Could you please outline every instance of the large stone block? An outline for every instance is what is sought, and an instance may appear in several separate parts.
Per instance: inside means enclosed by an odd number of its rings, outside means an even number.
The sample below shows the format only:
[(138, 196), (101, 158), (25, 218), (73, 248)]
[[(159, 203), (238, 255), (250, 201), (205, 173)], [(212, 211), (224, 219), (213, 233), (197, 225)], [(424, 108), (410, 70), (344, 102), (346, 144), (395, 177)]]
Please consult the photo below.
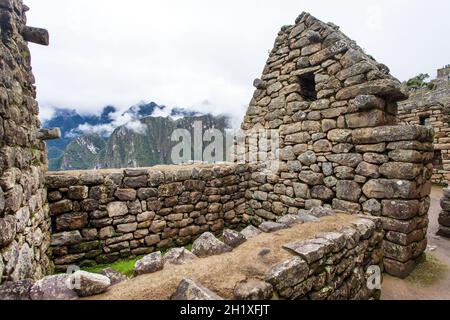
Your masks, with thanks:
[(86, 213), (68, 213), (70, 214), (65, 214), (61, 215), (56, 218), (56, 226), (58, 231), (75, 230), (83, 229), (88, 223), (88, 214)]
[(308, 277), (309, 273), (309, 266), (302, 258), (296, 257), (279, 264), (270, 269), (266, 275), (265, 280), (278, 290), (283, 290), (283, 289), (292, 287), (300, 283)]
[(49, 276), (42, 279), (36, 282), (33, 286), (30, 291), (30, 295), (32, 300), (73, 300), (78, 298), (77, 293), (71, 288), (72, 284), (69, 275), (63, 274), (61, 275)]
[(237, 284), (234, 292), (234, 296), (236, 300), (246, 301), (247, 300), (271, 300), (273, 293), (273, 286), (266, 282), (256, 279), (248, 279), (244, 281)]
[(353, 142), (356, 144), (375, 144), (383, 142), (393, 142), (400, 141), (417, 140), (423, 142), (433, 142), (433, 131), (425, 127), (421, 126), (401, 125), (397, 126), (390, 126), (370, 128), (359, 129), (353, 130)]
[(208, 232), (201, 235), (193, 244), (192, 249), (192, 253), (199, 257), (206, 257), (215, 255), (219, 255), (228, 252), (229, 252), (233, 249), (227, 245), (219, 240), (211, 233)]
[(333, 209), (338, 211), (347, 212), (351, 214), (357, 214), (361, 212), (361, 205), (358, 203), (346, 201), (338, 199), (333, 199)]
[(334, 155), (329, 155), (325, 157), (331, 162), (336, 163), (342, 166), (346, 166), (350, 167), (355, 168), (363, 161), (363, 158), (361, 154), (332, 154)]
[(309, 172), (304, 171), (299, 174), (299, 178), (300, 180), (308, 185), (314, 186), (323, 184), (324, 175), (319, 173)]
[(107, 207), (108, 216), (112, 218), (117, 217), (124, 216), (128, 214), (128, 207), (126, 203), (124, 202), (112, 202), (108, 204)]
[(292, 243), (283, 246), (283, 248), (293, 253), (298, 255), (307, 262), (311, 264), (323, 258), (328, 251), (329, 250), (328, 245), (332, 245), (329, 243), (327, 244), (322, 241), (318, 241), (321, 239), (317, 239), (315, 240), (309, 240)]
[(373, 179), (366, 183), (363, 188), (363, 192), (365, 196), (369, 198), (382, 199), (411, 199), (418, 198), (420, 194), (417, 186), (415, 182), (407, 181), (403, 180), (385, 179)]
[(399, 162), (390, 162), (384, 164), (380, 166), (379, 170), (380, 174), (387, 178), (392, 179), (399, 179), (412, 180), (423, 173), (424, 167), (422, 164), (405, 163)]
[(361, 188), (359, 184), (353, 181), (352, 181), (341, 180), (337, 182), (336, 189), (337, 196), (339, 199), (354, 202), (359, 202), (359, 200), (362, 194), (362, 192)]
[(414, 270), (417, 265), (417, 263), (415, 260), (411, 260), (404, 263), (392, 259), (386, 258), (384, 258), (384, 268), (387, 273), (395, 277), (397, 277), (403, 279), (407, 278)]
[(76, 175), (62, 174), (50, 174), (46, 176), (46, 182), (49, 187), (54, 189), (65, 188), (76, 185), (79, 179)]
[(72, 211), (73, 207), (73, 204), (71, 200), (65, 199), (66, 200), (62, 200), (55, 203), (51, 203), (49, 207), (50, 211), (50, 213), (52, 216), (60, 214), (65, 213)]
[(159, 187), (159, 195), (162, 197), (170, 197), (180, 195), (183, 191), (183, 184), (181, 183), (173, 183), (169, 184), (163, 185)]
[(370, 110), (372, 111), (361, 112), (357, 113), (349, 114), (345, 116), (348, 128), (354, 129), (361, 128), (373, 127), (382, 126), (388, 124), (389, 119), (383, 111), (379, 110)]
[(93, 170), (80, 174), (79, 180), (80, 184), (86, 185), (88, 186), (99, 185), (103, 184), (105, 180), (104, 176), (100, 173)]
[(215, 301), (220, 300), (224, 300), (215, 293), (190, 279), (183, 279), (180, 283), (175, 293), (171, 298), (171, 300), (186, 301), (194, 301), (198, 300), (203, 301), (211, 300)]
[(0, 218), (0, 249), (7, 246), (8, 245), (14, 240), (16, 233), (16, 221), (14, 217), (14, 216), (9, 215), (3, 218)]
[[(137, 195), (137, 191), (133, 189), (117, 189), (115, 193), (115, 197), (120, 200), (123, 201), (133, 201), (135, 200)], [(141, 191), (141, 195), (142, 197), (142, 193)], [(140, 190), (142, 190), (141, 188)]]
[(420, 211), (420, 202), (417, 200), (382, 200), (382, 214), (387, 217), (397, 219), (404, 220), (408, 220), (415, 217), (419, 215)]
[(137, 261), (135, 265), (134, 271), (134, 275), (137, 276), (156, 272), (162, 270), (164, 266), (162, 258), (161, 252), (156, 252), (146, 256), (140, 260)]
[(137, 177), (128, 177), (124, 178), (124, 182), (123, 183), (126, 187), (134, 189), (146, 187), (148, 184), (148, 177), (146, 176), (139, 176)]
[(82, 200), (87, 198), (89, 190), (88, 187), (84, 186), (73, 186), (69, 187), (68, 195), (69, 199), (74, 200)]
[(70, 232), (65, 232), (54, 234), (53, 233), (52, 238), (51, 245), (54, 246), (61, 246), (74, 245), (79, 243), (82, 241), (82, 237), (79, 231), (72, 231)]
[(401, 84), (397, 80), (385, 79), (380, 79), (349, 87), (345, 88), (339, 91), (335, 97), (339, 100), (346, 100), (354, 98), (360, 95), (374, 95), (388, 98), (392, 100), (398, 100), (396, 101), (404, 100), (408, 98), (408, 93), (402, 88)]

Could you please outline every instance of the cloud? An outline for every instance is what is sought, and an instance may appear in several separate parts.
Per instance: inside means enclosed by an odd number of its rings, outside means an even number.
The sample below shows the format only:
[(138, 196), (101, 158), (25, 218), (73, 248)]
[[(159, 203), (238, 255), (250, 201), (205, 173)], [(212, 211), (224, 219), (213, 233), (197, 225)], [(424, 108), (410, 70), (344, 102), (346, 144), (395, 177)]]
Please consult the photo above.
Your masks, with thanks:
[[(50, 47), (43, 47), (32, 44), (33, 70), (37, 81), (38, 99), (42, 107), (56, 106), (73, 108), (82, 113), (93, 113), (108, 105), (126, 108), (144, 99), (154, 101), (172, 108), (181, 107), (216, 114), (229, 114), (234, 119), (233, 123), (239, 126), (253, 93), (252, 81), (260, 76), (275, 38), (281, 26), (293, 23), (301, 11), (307, 11), (325, 22), (332, 21), (369, 53), (390, 67), (394, 76), (405, 80), (421, 72), (434, 74), (437, 68), (448, 63), (450, 52), (450, 41), (444, 41), (450, 28), (450, 1), (381, 0), (368, 7), (366, 2), (355, 0), (340, 2), (332, 0), (309, 1), (305, 0), (219, 0), (215, 1), (205, 0), (128, 0), (125, 6), (122, 0), (26, 0), (29, 6), (28, 25), (47, 28), (50, 33)], [(419, 38), (421, 47), (427, 50), (417, 50)], [(44, 110), (41, 117), (47, 117)]]
[(139, 134), (145, 134), (147, 129), (146, 125), (141, 122), (138, 116), (139, 106), (137, 106), (125, 111), (121, 110), (116, 111), (109, 114), (109, 118), (111, 119), (111, 123), (103, 124), (93, 125), (86, 123), (81, 125), (77, 128), (66, 134), (67, 137), (75, 137), (81, 134), (98, 134), (102, 136), (107, 137), (111, 135), (115, 129), (123, 126), (132, 131)]
[(379, 31), (383, 30), (383, 24), (384, 26), (383, 19), (383, 13), (382, 9), (379, 5), (375, 4), (373, 4), (368, 6), (367, 11), (367, 25), (369, 29), (375, 31)]

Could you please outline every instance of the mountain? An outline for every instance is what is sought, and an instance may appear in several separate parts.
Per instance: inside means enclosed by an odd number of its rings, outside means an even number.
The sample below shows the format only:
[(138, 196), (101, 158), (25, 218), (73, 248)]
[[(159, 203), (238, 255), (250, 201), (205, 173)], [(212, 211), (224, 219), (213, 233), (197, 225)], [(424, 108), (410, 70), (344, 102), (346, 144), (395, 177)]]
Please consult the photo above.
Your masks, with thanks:
[(58, 108), (51, 119), (43, 123), (43, 127), (52, 128), (57, 127), (61, 129), (62, 138), (57, 140), (47, 141), (48, 151), (48, 156), (50, 161), (50, 165), (61, 157), (68, 144), (73, 140), (73, 136), (69, 135), (72, 131), (77, 129), (81, 125), (85, 124), (94, 125), (106, 124), (111, 122), (109, 115), (117, 111), (113, 106), (106, 106), (99, 116), (93, 115), (80, 115), (74, 110)]
[(180, 142), (171, 142), (172, 133), (177, 129), (186, 129), (192, 133), (194, 122), (201, 121), (204, 129), (216, 128), (223, 133), (228, 126), (228, 119), (225, 117), (215, 117), (211, 115), (191, 117), (185, 117), (178, 120), (174, 120), (170, 118), (154, 117), (148, 117), (141, 120), (145, 127), (144, 133), (137, 132), (124, 126), (116, 129), (107, 141), (104, 149), (102, 150), (98, 159), (97, 166), (103, 168), (145, 167), (161, 164), (172, 164), (171, 156), (172, 148)]
[(151, 117), (157, 110), (164, 110), (166, 106), (160, 106), (153, 102), (148, 104), (141, 104), (131, 107), (120, 115), (114, 106), (106, 106), (101, 114), (84, 116), (73, 110), (57, 109), (53, 118), (44, 123), (44, 127), (61, 127), (62, 139), (48, 142), (49, 164), (49, 170), (53, 171), (64, 170), (78, 170), (98, 168), (115, 168), (153, 166), (159, 164), (171, 164), (171, 155), (172, 147), (179, 142), (171, 142), (172, 132), (176, 129), (186, 129), (192, 132), (194, 121), (202, 121), (204, 129), (215, 128), (223, 132), (228, 128), (228, 118), (205, 115), (180, 108), (172, 109), (170, 113), (171, 117)]
[(84, 169), (95, 168), (95, 164), (97, 163), (97, 158), (100, 153), (104, 148), (106, 144), (106, 142), (104, 138), (97, 134), (87, 134), (76, 138), (67, 146), (61, 157), (56, 165), (58, 169), (69, 170), (80, 170)]

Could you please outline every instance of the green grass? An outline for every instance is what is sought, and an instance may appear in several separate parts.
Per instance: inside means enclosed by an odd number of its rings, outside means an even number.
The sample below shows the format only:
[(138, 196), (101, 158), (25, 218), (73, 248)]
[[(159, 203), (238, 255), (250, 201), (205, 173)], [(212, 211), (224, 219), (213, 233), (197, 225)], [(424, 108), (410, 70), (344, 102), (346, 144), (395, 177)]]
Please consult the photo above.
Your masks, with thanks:
[[(83, 270), (92, 273), (100, 273), (103, 269), (110, 268), (114, 269), (114, 270), (123, 274), (129, 277), (133, 276), (134, 267), (136, 262), (137, 261), (143, 258), (142, 256), (131, 259), (121, 260), (111, 264), (97, 265), (96, 266), (83, 268)], [(186, 250), (192, 251), (192, 243), (185, 246)], [(167, 253), (168, 249), (160, 249), (162, 256), (163, 256)]]
[(138, 258), (127, 260), (121, 260), (109, 265), (99, 265), (92, 267), (84, 268), (84, 272), (85, 271), (93, 273), (100, 273), (103, 269), (107, 268), (111, 268), (129, 277), (133, 276), (133, 272), (136, 261), (140, 259), (142, 257), (138, 257)]
[(443, 274), (448, 270), (448, 266), (432, 255), (427, 253), (426, 259), (422, 262), (420, 262), (414, 271), (410, 275), (407, 279), (409, 282), (422, 285), (431, 285), (435, 283), (441, 279)]

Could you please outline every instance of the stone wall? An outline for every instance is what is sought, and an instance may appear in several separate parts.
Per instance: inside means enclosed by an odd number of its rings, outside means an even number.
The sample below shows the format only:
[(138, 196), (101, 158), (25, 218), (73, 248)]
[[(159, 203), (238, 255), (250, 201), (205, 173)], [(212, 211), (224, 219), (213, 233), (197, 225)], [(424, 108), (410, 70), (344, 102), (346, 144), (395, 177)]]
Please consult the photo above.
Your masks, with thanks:
[[(376, 61), (343, 34), (332, 24), (326, 24), (303, 12), (294, 26), (284, 26), (279, 33), (260, 80), (254, 80), (256, 89), (242, 127), (245, 131), (267, 129), (278, 130), (280, 143), (279, 149), (270, 151), (280, 156), (280, 169), (275, 172), (264, 168), (264, 164), (252, 165), (252, 174), (247, 193), (248, 213), (256, 224), (266, 220), (275, 220), (278, 216), (304, 209), (323, 206), (352, 213), (361, 213), (382, 217), (386, 236), (384, 243), (386, 259), (385, 264), (387, 272), (397, 276), (407, 276), (426, 247), (427, 214), (430, 200), (433, 151), (433, 130), (423, 126), (397, 125), (397, 102), (408, 98), (407, 92), (396, 79), (389, 75), (389, 69)], [(249, 138), (249, 151), (256, 147)]]
[(447, 188), (443, 190), (444, 196), (441, 201), (441, 206), (442, 210), (439, 216), (438, 223), (439, 221), (439, 230), (437, 234), (440, 236), (447, 237), (445, 238), (450, 238), (450, 189), (448, 188)]
[(383, 259), (383, 253), (382, 246), (384, 234), (381, 221), (377, 218), (370, 220), (364, 218), (355, 221), (352, 225), (345, 227), (342, 231), (318, 235), (313, 239), (286, 244), (285, 248), (290, 251), (296, 256), (273, 267), (266, 275), (266, 281), (272, 285), (278, 297), (291, 300), (303, 299), (318, 300), (362, 300), (379, 299), (381, 291), (375, 286), (371, 288), (367, 284), (377, 285), (368, 278), (375, 275), (372, 271), (377, 265), (382, 271)]
[[(263, 274), (257, 278), (248, 277), (244, 280), (235, 284), (233, 294), (222, 289), (223, 298), (218, 291), (221, 285), (214, 281), (202, 280), (213, 286), (207, 288), (195, 280), (186, 278), (181, 281), (176, 291), (172, 296), (172, 300), (218, 300), (222, 298), (239, 300), (362, 300), (379, 299), (381, 294), (383, 254), (382, 246), (384, 235), (381, 220), (377, 218), (368, 218), (364, 216), (355, 218), (353, 222), (349, 223), (333, 232), (319, 233), (312, 238), (306, 239), (299, 234), (298, 240), (292, 239), (293, 242), (286, 243), (276, 250), (286, 250), (291, 253), (290, 257), (273, 262)], [(202, 260), (194, 260), (182, 262), (187, 264), (193, 261), (192, 270), (201, 265)], [(194, 245), (194, 249), (199, 242), (204, 241), (203, 246), (213, 242), (210, 238), (206, 239), (199, 238)], [(290, 228), (282, 225), (277, 230), (277, 237), (284, 233), (283, 228)], [(259, 235), (254, 235), (255, 239), (247, 239), (256, 242)], [(227, 283), (227, 288), (233, 288), (233, 284)], [(240, 248), (238, 247), (232, 250), (239, 252)], [(196, 276), (187, 273), (185, 277)], [(291, 216), (291, 224), (296, 216)], [(316, 224), (323, 223), (319, 220)], [(247, 232), (243, 229), (242, 234)]]
[(0, 282), (27, 279), (37, 279), (50, 272), (51, 264), (47, 254), (50, 243), (50, 222), (46, 200), (47, 196), (44, 181), (44, 173), (46, 169), (46, 161), (45, 144), (41, 141), (39, 132), (40, 124), (38, 117), (39, 112), (30, 61), (30, 54), (26, 40), (44, 44), (48, 43), (48, 35), (45, 30), (27, 27), (25, 13), (29, 9), (19, 0), (0, 0), (0, 176)]
[(160, 249), (190, 244), (198, 235), (208, 231), (219, 232), (225, 227), (236, 228), (242, 223), (245, 206), (245, 191), (247, 187), (247, 166), (231, 164), (227, 165), (169, 166), (160, 168), (98, 171), (49, 173), (47, 177), (48, 194), (53, 230), (52, 250), (56, 271), (65, 271), (68, 265), (76, 264), (82, 266), (110, 263), (122, 258), (147, 254)]
[(434, 146), (436, 151), (433, 162), (435, 167), (432, 181), (437, 184), (446, 185), (450, 180), (450, 82), (445, 81), (440, 83), (439, 88), (432, 90), (423, 89), (411, 94), (409, 99), (399, 104), (399, 112), (398, 116), (401, 122), (413, 125), (424, 124), (433, 128), (435, 132)]
[(449, 81), (450, 79), (450, 65), (446, 65), (446, 66), (438, 70), (437, 76), (437, 80)]

